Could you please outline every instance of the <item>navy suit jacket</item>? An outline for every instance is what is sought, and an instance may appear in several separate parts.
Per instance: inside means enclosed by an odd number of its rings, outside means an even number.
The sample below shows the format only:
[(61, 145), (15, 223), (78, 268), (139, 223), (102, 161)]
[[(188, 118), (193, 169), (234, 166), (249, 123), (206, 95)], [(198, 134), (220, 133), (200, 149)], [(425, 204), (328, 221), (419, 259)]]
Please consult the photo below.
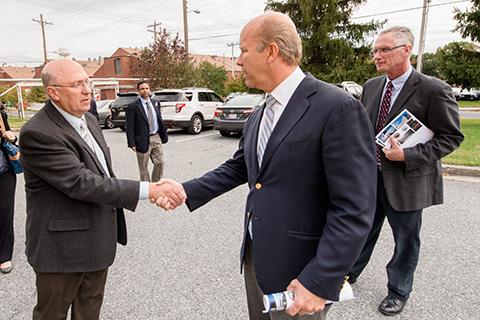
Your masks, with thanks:
[(260, 122), (265, 106), (253, 113), (246, 124), (238, 149), (233, 157), (214, 170), (197, 179), (184, 183), (190, 210), (198, 208), (213, 198), (248, 181), (249, 190), (246, 207), (244, 239), (241, 254), (241, 261), (243, 262), (248, 220), (252, 219), (253, 233), (253, 251), (257, 280), (264, 293), (283, 291), (293, 279), (297, 278), (308, 290), (321, 297), (337, 301), (341, 285), (360, 252), (373, 221), (376, 196), (376, 169), (373, 130), (362, 104), (338, 88), (307, 75), (295, 91), (273, 131), (265, 150), (262, 166), (258, 168), (257, 151), (257, 139)]
[[(150, 134), (150, 130), (148, 122), (148, 119), (140, 98), (128, 105), (126, 112), (126, 123), (125, 127), (126, 131), (128, 147), (135, 147), (137, 152), (144, 153), (148, 152)], [(168, 142), (168, 135), (161, 116), (160, 107), (160, 102), (154, 100), (150, 100), (155, 110), (157, 116), (158, 126), (159, 128), (157, 132), (160, 136), (163, 144)]]

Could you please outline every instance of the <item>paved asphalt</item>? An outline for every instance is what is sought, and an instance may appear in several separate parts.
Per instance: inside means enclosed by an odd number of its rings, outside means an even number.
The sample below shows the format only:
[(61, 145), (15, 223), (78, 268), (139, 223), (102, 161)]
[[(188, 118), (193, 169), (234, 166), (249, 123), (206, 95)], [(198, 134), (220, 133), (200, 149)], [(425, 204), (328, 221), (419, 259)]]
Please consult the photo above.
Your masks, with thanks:
[[(146, 202), (141, 203), (135, 213), (126, 213), (129, 230), (129, 244), (125, 247), (119, 246), (115, 263), (110, 269), (101, 319), (122, 320), (173, 319), (186, 320), (247, 319), (243, 279), (239, 272), (239, 253), (246, 187), (242, 186), (216, 199), (193, 213), (183, 207), (174, 212), (166, 213)], [(480, 301), (478, 297), (478, 267), (480, 263), (478, 227), (480, 223), (480, 179), (449, 179), (445, 181), (446, 204), (425, 210), (420, 263), (416, 275), (414, 291), (403, 313), (394, 319), (464, 319), (479, 319)], [(209, 130), (196, 137), (179, 132), (170, 132), (170, 141), (166, 146), (166, 176), (183, 181), (201, 174), (215, 167), (232, 154), (238, 143), (238, 138), (221, 137), (216, 131)], [(29, 319), (36, 299), (33, 271), (26, 261), (24, 251), (25, 199), (23, 177), (19, 176), (16, 200), (14, 270), (8, 275), (0, 274), (0, 319), (18, 320)], [(392, 253), (392, 238), (389, 229), (385, 227), (371, 262), (362, 276), (354, 286), (356, 300), (331, 307), (328, 319), (385, 319), (375, 310), (386, 293), (386, 277), (384, 267)], [(126, 148), (125, 134), (118, 129), (103, 131), (112, 150), (115, 171), (118, 177), (136, 179), (138, 175), (135, 154)]]
[(460, 111), (460, 116), (461, 118), (474, 119), (480, 119), (480, 112), (479, 110), (473, 111), (469, 111), (464, 109)]

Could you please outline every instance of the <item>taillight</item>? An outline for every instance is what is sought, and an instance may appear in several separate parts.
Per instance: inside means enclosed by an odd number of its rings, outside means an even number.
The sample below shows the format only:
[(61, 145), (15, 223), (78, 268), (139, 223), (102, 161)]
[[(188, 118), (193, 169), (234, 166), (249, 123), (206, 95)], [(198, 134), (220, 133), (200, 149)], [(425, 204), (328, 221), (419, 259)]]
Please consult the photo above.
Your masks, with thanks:
[(175, 107), (176, 113), (182, 112), (180, 111), (187, 105), (184, 103), (179, 103), (175, 105)]
[(214, 117), (218, 117), (223, 114), (223, 111), (219, 109), (216, 109), (214, 115)]
[(243, 109), (243, 114), (251, 115), (249, 114), (253, 113), (254, 109), (245, 109), (244, 111)]

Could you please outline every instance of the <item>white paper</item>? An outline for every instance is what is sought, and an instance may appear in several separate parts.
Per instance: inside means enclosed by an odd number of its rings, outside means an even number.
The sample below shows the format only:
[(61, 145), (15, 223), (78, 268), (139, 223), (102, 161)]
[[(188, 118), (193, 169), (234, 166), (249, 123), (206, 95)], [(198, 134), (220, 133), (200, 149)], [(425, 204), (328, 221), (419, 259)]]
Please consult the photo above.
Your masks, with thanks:
[(395, 137), (400, 144), (402, 148), (412, 147), (420, 143), (425, 143), (432, 139), (434, 133), (412, 114), (406, 109), (405, 109), (379, 132), (375, 138), (377, 144), (388, 149), (390, 148), (390, 143), (389, 139), (391, 136)]

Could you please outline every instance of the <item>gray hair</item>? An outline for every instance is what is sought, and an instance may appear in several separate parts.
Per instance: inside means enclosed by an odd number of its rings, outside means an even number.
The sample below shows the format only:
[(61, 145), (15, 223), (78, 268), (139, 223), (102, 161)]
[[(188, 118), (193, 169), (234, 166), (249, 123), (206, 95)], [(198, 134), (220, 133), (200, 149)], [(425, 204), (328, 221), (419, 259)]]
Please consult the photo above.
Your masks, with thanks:
[(257, 33), (260, 43), (257, 48), (257, 51), (262, 51), (272, 42), (276, 43), (279, 49), (279, 54), (288, 65), (299, 65), (302, 57), (302, 43), (294, 24), (290, 19), (278, 19), (277, 14), (267, 14), (258, 29)]
[(50, 68), (44, 66), (41, 73), (41, 78), (43, 85), (45, 88), (51, 84), (55, 78), (54, 74), (50, 71)]
[(406, 27), (402, 26), (394, 26), (381, 31), (379, 35), (383, 35), (389, 33), (391, 33), (397, 41), (396, 45), (406, 44), (410, 44), (413, 49), (414, 43), (414, 36), (410, 29)]

